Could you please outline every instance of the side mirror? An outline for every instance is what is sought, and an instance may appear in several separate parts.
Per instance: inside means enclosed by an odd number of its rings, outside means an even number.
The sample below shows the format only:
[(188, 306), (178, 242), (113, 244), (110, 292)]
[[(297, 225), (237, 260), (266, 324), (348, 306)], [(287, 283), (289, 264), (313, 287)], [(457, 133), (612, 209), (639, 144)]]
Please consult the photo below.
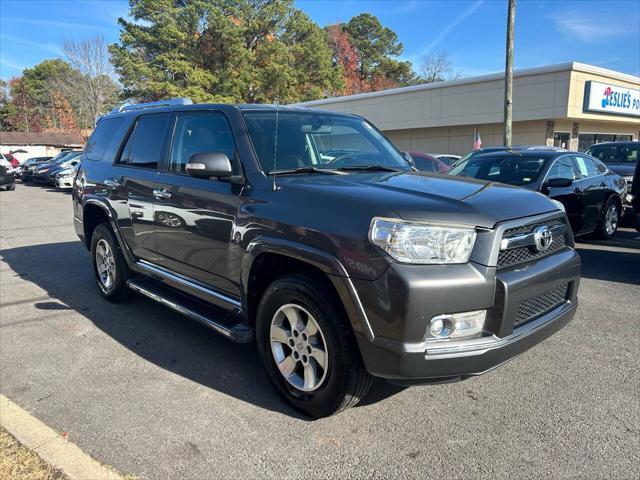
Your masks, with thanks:
[(186, 172), (190, 175), (199, 178), (208, 178), (213, 177), (224, 178), (228, 178), (232, 176), (232, 168), (230, 160), (224, 152), (200, 152), (192, 155), (185, 167)]
[(547, 187), (552, 188), (562, 188), (571, 186), (573, 182), (573, 180), (568, 178), (552, 178), (547, 181)]

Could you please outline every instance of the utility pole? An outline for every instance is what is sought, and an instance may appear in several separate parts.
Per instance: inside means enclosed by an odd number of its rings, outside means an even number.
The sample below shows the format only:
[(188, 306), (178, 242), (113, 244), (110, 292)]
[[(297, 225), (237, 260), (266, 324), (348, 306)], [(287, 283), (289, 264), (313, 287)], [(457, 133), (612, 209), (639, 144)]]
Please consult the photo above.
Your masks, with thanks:
[(504, 118), (504, 145), (510, 147), (512, 143), (512, 105), (513, 83), (513, 60), (514, 38), (515, 18), (516, 0), (508, 0), (507, 34), (506, 39), (506, 55), (505, 78)]

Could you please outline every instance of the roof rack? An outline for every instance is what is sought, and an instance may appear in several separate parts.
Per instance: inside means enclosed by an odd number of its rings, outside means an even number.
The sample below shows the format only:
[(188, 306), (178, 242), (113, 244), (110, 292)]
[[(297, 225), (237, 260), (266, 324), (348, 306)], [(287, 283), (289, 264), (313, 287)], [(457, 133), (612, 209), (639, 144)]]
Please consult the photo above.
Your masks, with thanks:
[(114, 108), (110, 113), (117, 113), (127, 111), (168, 106), (190, 105), (193, 104), (192, 100), (190, 98), (183, 97), (179, 98), (175, 98), (153, 102), (139, 103), (132, 103), (128, 100), (121, 105)]

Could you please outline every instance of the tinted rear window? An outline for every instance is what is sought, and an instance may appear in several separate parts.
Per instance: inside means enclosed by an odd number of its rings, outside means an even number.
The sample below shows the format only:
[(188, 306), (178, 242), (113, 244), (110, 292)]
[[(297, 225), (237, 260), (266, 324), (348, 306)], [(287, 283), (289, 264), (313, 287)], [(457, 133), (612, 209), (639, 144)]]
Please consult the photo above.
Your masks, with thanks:
[(162, 152), (164, 139), (169, 119), (169, 115), (155, 115), (141, 117), (138, 121), (132, 134), (129, 139), (125, 148), (123, 163), (133, 166), (144, 168), (157, 169), (160, 161)]
[(586, 153), (607, 164), (622, 163), (636, 163), (638, 159), (640, 150), (640, 145), (636, 144), (608, 144), (606, 145), (595, 145), (587, 149)]
[(492, 156), (484, 155), (482, 156), (472, 157), (458, 163), (448, 172), (448, 174), (474, 178), (520, 186), (531, 184), (537, 180), (547, 160), (536, 156)]
[(103, 119), (98, 124), (94, 132), (87, 143), (85, 149), (85, 158), (92, 160), (102, 160), (102, 159), (110, 144), (116, 132), (121, 125), (125, 118), (119, 118)]

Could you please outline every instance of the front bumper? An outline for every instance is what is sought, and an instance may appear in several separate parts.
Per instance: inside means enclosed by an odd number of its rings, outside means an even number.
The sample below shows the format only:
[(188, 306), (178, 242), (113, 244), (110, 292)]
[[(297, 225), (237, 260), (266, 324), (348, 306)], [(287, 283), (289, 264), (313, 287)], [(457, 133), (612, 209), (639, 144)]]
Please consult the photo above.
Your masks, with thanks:
[(44, 184), (50, 184), (51, 182), (51, 176), (47, 173), (43, 174), (36, 174), (32, 175), (30, 179), (33, 183)]
[(0, 187), (8, 186), (14, 183), (15, 181), (15, 177), (13, 173), (8, 173), (3, 174), (0, 174)]
[(71, 189), (73, 188), (73, 184), (75, 177), (73, 176), (67, 176), (63, 177), (56, 177), (55, 180), (55, 186), (59, 189)]
[[(499, 270), (475, 264), (441, 266), (417, 266), (393, 264), (381, 278), (372, 282), (358, 281), (354, 283), (374, 333), (374, 341), (358, 337), (358, 342), (365, 365), (371, 374), (389, 379), (394, 383), (407, 385), (459, 379), (481, 374), (498, 366), (532, 347), (560, 329), (572, 319), (577, 307), (577, 293), (580, 275), (580, 258), (573, 248), (568, 248), (533, 262)], [(425, 334), (429, 320), (439, 314), (461, 312), (487, 309), (486, 327), (489, 331), (481, 338), (463, 340), (425, 341)], [(514, 326), (517, 310), (522, 303), (563, 285), (567, 285), (567, 293), (563, 302), (529, 321)]]

